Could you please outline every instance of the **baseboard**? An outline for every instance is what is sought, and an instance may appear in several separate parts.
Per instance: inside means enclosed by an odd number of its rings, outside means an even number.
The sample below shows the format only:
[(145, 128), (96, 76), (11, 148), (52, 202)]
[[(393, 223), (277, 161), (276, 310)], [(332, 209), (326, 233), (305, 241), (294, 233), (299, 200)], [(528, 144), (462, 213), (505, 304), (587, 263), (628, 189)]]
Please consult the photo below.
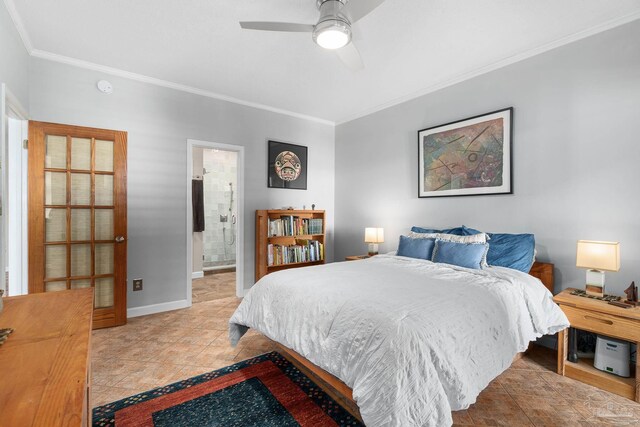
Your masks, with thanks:
[(204, 272), (202, 271), (198, 271), (196, 272), (192, 272), (192, 279), (204, 278)]
[(175, 310), (180, 309), (187, 308), (192, 305), (186, 300), (180, 300), (157, 304), (147, 305), (146, 306), (127, 308), (127, 317), (130, 318), (142, 316), (152, 314)]

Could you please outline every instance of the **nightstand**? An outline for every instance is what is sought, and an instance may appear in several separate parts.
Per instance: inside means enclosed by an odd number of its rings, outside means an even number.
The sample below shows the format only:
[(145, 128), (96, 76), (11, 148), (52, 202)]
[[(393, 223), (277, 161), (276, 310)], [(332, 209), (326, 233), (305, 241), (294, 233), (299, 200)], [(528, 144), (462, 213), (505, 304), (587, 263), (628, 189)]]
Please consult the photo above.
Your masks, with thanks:
[[(571, 294), (572, 289), (566, 289), (554, 297), (554, 301), (558, 304), (568, 318), (572, 328), (578, 329), (624, 340), (640, 345), (640, 307), (626, 309), (610, 305), (603, 301)], [(635, 376), (624, 378), (598, 370), (593, 365), (593, 360), (581, 358), (576, 364), (567, 360), (568, 348), (568, 329), (558, 332), (558, 361), (557, 370), (558, 374), (569, 377), (633, 400), (640, 403), (640, 358), (636, 357)]]
[(369, 258), (369, 255), (352, 255), (354, 256), (349, 256), (345, 257), (345, 261), (349, 261), (360, 260)]

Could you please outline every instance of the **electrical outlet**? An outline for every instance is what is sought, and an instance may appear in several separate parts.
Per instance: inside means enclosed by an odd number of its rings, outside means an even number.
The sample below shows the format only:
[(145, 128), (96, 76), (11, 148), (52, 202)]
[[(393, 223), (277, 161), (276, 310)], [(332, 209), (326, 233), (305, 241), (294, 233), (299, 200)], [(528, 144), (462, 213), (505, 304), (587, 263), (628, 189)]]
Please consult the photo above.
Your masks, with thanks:
[(142, 291), (143, 289), (143, 279), (139, 278), (140, 279), (133, 279), (133, 291)]

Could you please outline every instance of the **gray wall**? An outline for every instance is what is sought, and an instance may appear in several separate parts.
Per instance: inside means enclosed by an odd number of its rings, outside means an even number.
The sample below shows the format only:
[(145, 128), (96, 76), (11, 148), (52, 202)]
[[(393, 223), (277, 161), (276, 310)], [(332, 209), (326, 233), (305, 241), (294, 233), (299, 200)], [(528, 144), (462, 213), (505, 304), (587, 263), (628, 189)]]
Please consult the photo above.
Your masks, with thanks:
[[(425, 96), (338, 126), (336, 130), (336, 258), (366, 252), (363, 236), (365, 226), (385, 227), (386, 239), (380, 251), (396, 250), (398, 236), (413, 225), (432, 226), (457, 226), (461, 224), (492, 232), (535, 232), (539, 259), (556, 264), (556, 290), (572, 286), (584, 287), (585, 270), (575, 268), (575, 246), (578, 239), (621, 241), (621, 271), (607, 274), (607, 286), (619, 294), (633, 279), (640, 283), (640, 132), (640, 21), (636, 21)], [(514, 106), (514, 195), (417, 199), (417, 130), (496, 110)]]
[(24, 108), (28, 110), (28, 78), (29, 56), (3, 2), (0, 6), (0, 83), (5, 83), (10, 91), (12, 92)]
[[(329, 226), (328, 249), (329, 259), (333, 251), (334, 176), (334, 127), (327, 125), (164, 88), (39, 59), (33, 59), (30, 65), (30, 110), (32, 119), (128, 131), (128, 276), (129, 280), (128, 307), (136, 307), (184, 299), (186, 294), (186, 235), (187, 138), (245, 146), (245, 203), (244, 234), (245, 288), (253, 285), (254, 269), (254, 213), (256, 209), (277, 208), (287, 205), (299, 207), (316, 203), (318, 209), (327, 209)], [(267, 137), (309, 146), (309, 175), (307, 191), (274, 189), (266, 189)], [(114, 94), (102, 95), (96, 88), (96, 81), (106, 78), (114, 85)], [(142, 277), (145, 281), (144, 291), (131, 293), (131, 278)]]

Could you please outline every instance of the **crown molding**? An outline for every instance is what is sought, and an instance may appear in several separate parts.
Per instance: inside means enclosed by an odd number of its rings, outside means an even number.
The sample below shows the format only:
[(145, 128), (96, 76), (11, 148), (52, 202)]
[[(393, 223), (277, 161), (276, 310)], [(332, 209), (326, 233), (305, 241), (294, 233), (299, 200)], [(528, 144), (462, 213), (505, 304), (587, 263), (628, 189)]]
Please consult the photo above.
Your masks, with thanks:
[(336, 121), (336, 125), (340, 125), (369, 115), (445, 88), (504, 67), (538, 55), (557, 48), (631, 22), (640, 19), (640, 10), (621, 17), (613, 19), (554, 41), (546, 44), (481, 67), (445, 80), (439, 83), (405, 95), (345, 117)]
[(194, 87), (173, 82), (152, 77), (86, 61), (37, 49), (33, 49), (30, 56), (77, 67), (137, 81), (189, 93), (249, 107), (263, 110), (319, 123), (326, 125), (335, 126), (335, 122), (312, 116), (302, 114), (258, 103), (251, 102), (205, 90)]
[(5, 6), (17, 30), (22, 41), (24, 46), (30, 55), (33, 50), (33, 45), (29, 36), (18, 13), (13, 0), (4, 0)]
[(38, 49), (35, 49), (19, 15), (13, 0), (4, 0), (5, 6), (17, 30), (25, 48), (31, 56), (103, 73), (171, 89), (241, 105), (318, 123), (331, 126), (335, 126), (335, 122), (320, 118), (262, 104), (243, 100), (190, 86), (156, 78), (94, 63)]
[(613, 19), (543, 45), (456, 76), (425, 88), (407, 94), (334, 121), (311, 116), (258, 103), (247, 101), (198, 88), (127, 71), (57, 54), (51, 52), (35, 49), (12, 0), (4, 0), (5, 5), (27, 51), (31, 56), (95, 71), (189, 93), (233, 103), (331, 126), (335, 126), (349, 122), (431, 93), (521, 61), (571, 43), (634, 21), (640, 19), (640, 11), (634, 12), (624, 16)]

